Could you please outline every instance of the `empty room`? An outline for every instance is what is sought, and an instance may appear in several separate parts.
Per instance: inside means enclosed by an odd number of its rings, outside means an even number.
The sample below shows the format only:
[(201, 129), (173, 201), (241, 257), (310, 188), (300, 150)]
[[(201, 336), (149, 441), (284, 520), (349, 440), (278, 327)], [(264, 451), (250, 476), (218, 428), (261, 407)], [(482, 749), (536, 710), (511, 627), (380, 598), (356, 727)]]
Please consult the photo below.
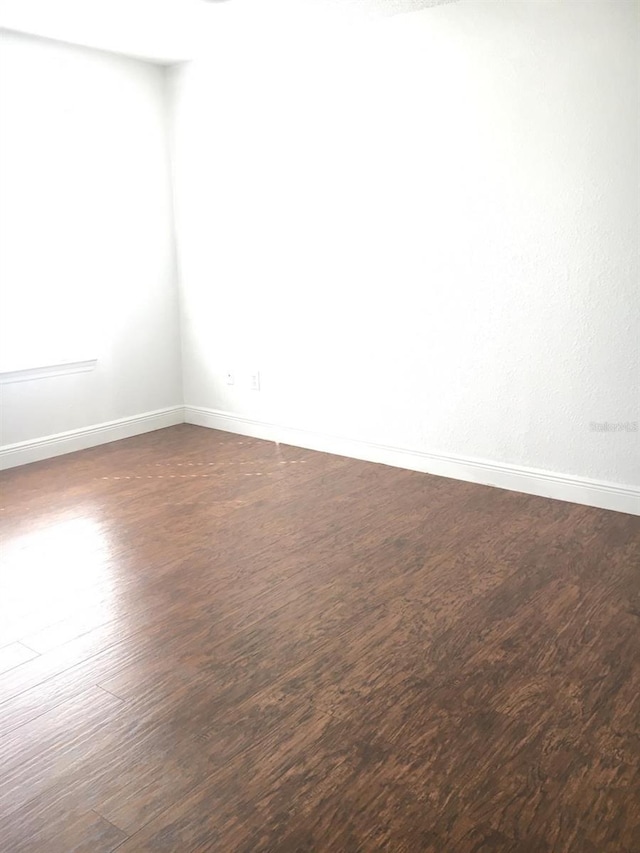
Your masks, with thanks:
[(0, 0), (0, 853), (490, 853), (640, 853), (640, 0)]

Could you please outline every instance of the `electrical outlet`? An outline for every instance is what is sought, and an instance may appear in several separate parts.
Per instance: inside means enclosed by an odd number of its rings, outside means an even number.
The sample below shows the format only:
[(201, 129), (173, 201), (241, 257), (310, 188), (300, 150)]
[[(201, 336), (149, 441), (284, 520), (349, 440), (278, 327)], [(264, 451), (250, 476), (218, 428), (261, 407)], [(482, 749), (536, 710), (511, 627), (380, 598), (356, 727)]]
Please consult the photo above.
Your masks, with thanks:
[(227, 385), (234, 385), (235, 383), (235, 376), (233, 372), (231, 371), (227, 371), (226, 376), (226, 381)]
[(251, 390), (256, 391), (260, 391), (260, 376), (259, 372), (255, 371), (250, 374), (250, 386)]

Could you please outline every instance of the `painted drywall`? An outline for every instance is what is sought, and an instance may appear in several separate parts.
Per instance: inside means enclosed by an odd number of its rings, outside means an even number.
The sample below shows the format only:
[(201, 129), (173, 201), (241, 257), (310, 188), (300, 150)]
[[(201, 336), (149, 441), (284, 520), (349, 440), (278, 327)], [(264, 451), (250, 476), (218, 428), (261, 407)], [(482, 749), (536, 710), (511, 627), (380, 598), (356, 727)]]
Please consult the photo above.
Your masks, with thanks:
[[(593, 423), (632, 424), (638, 421), (639, 298), (638, 293), (638, 4), (633, 0), (462, 2), (363, 24), (325, 17), (301, 26), (277, 17), (274, 8), (228, 11), (206, 56), (169, 72), (177, 228), (180, 263), (185, 403), (271, 423), (427, 453), (465, 457), (624, 484), (640, 483), (638, 433), (624, 429), (597, 431)], [(247, 375), (260, 370), (261, 392), (249, 391)], [(235, 369), (237, 384), (228, 387), (224, 377)]]
[(38, 333), (58, 311), (57, 294), (69, 292), (70, 281), (76, 294), (64, 308), (79, 327), (91, 330), (77, 358), (97, 358), (96, 368), (88, 372), (0, 385), (0, 444), (8, 445), (182, 405), (182, 388), (173, 219), (164, 94), (165, 69), (127, 58), (10, 33), (0, 33), (0, 245), (0, 307), (10, 305), (14, 291), (36, 286), (41, 295), (33, 301), (33, 318), (24, 332), (37, 345)]

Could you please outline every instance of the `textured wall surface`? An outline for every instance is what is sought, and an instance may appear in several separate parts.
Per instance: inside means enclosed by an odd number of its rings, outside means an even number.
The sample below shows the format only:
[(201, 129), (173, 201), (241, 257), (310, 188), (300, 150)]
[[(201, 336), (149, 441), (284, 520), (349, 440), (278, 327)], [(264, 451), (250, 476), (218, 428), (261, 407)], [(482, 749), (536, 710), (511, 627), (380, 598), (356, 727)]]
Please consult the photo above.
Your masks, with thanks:
[[(288, 425), (423, 451), (467, 456), (622, 483), (640, 483), (638, 432), (592, 432), (591, 422), (624, 423), (638, 421), (638, 60), (639, 52), (637, 2), (461, 2), (359, 26), (296, 29), (266, 14), (258, 18), (228, 10), (207, 57), (170, 73), (182, 293), (185, 402)], [(261, 370), (262, 392), (225, 384), (226, 370)]]

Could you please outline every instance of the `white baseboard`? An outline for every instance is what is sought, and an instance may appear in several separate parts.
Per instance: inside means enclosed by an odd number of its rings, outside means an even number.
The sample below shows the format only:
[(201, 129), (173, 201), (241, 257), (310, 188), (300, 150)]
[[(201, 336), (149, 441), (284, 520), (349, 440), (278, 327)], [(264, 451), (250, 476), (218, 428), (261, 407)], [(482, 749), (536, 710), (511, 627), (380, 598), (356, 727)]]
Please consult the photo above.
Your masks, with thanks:
[(6, 469), (115, 441), (174, 425), (184, 423), (184, 406), (177, 406), (163, 409), (53, 435), (0, 447), (0, 470)]
[(640, 488), (482, 460), (415, 451), (279, 425), (213, 409), (188, 406), (176, 406), (33, 440), (0, 447), (0, 470), (6, 469), (115, 441), (185, 422), (192, 424), (305, 448), (476, 483), (640, 516)]
[(310, 449), (500, 488), (616, 511), (640, 515), (640, 488), (558, 474), (552, 472), (468, 458), (448, 456), (408, 450), (268, 423), (213, 409), (186, 406), (184, 412), (187, 423)]

